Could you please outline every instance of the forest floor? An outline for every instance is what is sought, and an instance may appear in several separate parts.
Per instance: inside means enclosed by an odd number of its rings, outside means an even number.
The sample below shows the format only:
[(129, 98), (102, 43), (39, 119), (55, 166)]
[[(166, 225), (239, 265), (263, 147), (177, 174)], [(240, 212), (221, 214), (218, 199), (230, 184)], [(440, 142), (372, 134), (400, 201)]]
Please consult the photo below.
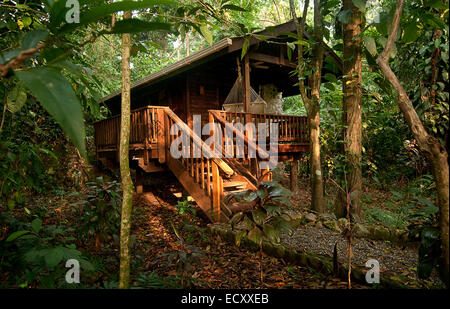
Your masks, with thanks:
[[(176, 206), (178, 199), (173, 193), (179, 193), (183, 190), (175, 180), (168, 186), (160, 186), (160, 180), (166, 175), (161, 175), (156, 182), (145, 187), (146, 193), (134, 197), (134, 216), (132, 233), (138, 235), (136, 240), (145, 259), (143, 271), (155, 271), (162, 276), (175, 276), (179, 275), (175, 266), (166, 266), (164, 252), (169, 254), (182, 251), (179, 240), (174, 231), (172, 224), (182, 236), (185, 241), (201, 250), (203, 257), (200, 258), (200, 263), (194, 265), (189, 278), (190, 287), (197, 288), (213, 288), (232, 289), (255, 288), (334, 289), (347, 289), (347, 282), (337, 278), (329, 277), (315, 271), (314, 269), (290, 265), (283, 260), (253, 252), (226, 242), (216, 236), (211, 236), (207, 231), (206, 227), (209, 222), (206, 218), (199, 214), (195, 216), (191, 214), (178, 214)], [(367, 288), (365, 285), (353, 284), (352, 288)]]
[[(283, 260), (237, 246), (209, 233), (207, 227), (210, 222), (194, 203), (185, 204), (186, 196), (182, 186), (171, 173), (155, 173), (147, 178), (143, 194), (135, 194), (133, 201), (132, 237), (132, 283), (134, 287), (149, 288), (159, 287), (210, 288), (235, 289), (248, 288), (347, 289), (348, 283), (344, 280), (326, 275), (310, 268), (290, 264)], [(87, 240), (78, 238), (78, 225), (79, 208), (76, 196), (68, 192), (53, 196), (46, 195), (37, 197), (25, 206), (33, 213), (37, 213), (43, 206), (43, 225), (66, 226), (68, 235), (76, 239), (77, 248), (86, 254), (96, 270), (84, 277), (86, 287), (117, 287), (119, 263), (119, 243), (116, 235), (109, 235), (101, 245), (97, 246), (93, 237)], [(388, 270), (408, 279), (404, 283), (413, 288), (433, 287), (433, 282), (416, 286), (417, 247), (402, 248), (388, 242), (359, 239), (354, 242), (354, 263), (361, 266), (371, 257), (379, 259), (382, 272)], [(292, 237), (282, 237), (282, 243), (287, 247), (312, 251), (318, 254), (330, 256), (335, 243), (338, 243), (338, 255), (341, 262), (345, 260), (345, 238), (329, 229), (306, 225), (298, 228)], [(306, 180), (300, 180), (305, 182), (292, 198), (295, 207), (302, 211), (308, 211), (310, 194)], [(389, 193), (368, 189), (367, 194), (379, 197), (379, 201), (389, 199)], [(353, 282), (352, 289), (366, 289), (371, 287)], [(14, 216), (27, 216), (23, 208), (17, 208)], [(192, 257), (197, 251), (201, 254), (197, 261)], [(280, 182), (286, 186), (286, 177), (281, 177)], [(373, 207), (377, 206), (377, 200), (373, 198)], [(181, 246), (180, 237), (185, 246)]]

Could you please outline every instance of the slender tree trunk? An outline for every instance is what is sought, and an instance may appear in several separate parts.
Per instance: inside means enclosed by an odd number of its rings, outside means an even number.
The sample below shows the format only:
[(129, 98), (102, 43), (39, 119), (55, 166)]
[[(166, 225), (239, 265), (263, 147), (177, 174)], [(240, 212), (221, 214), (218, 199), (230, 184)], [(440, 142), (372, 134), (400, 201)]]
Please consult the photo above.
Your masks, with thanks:
[[(324, 51), (323, 42), (323, 20), (320, 0), (314, 0), (314, 44), (312, 53), (313, 57), (311, 65), (313, 72), (309, 79), (310, 93), (309, 97), (304, 84), (303, 73), (303, 48), (302, 44), (298, 44), (297, 48), (298, 52), (298, 66), (299, 88), (301, 96), (307, 112), (308, 121), (310, 128), (310, 165), (312, 200), (311, 204), (312, 209), (320, 213), (323, 212), (323, 178), (321, 165), (320, 148), (320, 95), (321, 73), (322, 68)], [(300, 22), (298, 21), (293, 0), (289, 0), (291, 15), (296, 26), (298, 39), (303, 39), (304, 35), (305, 22), (309, 3), (309, 0), (305, 1), (302, 18)]]
[(314, 39), (312, 67), (314, 70), (310, 78), (311, 96), (312, 99), (310, 105), (312, 105), (309, 112), (311, 139), (311, 159), (312, 181), (312, 209), (320, 213), (323, 213), (323, 178), (321, 165), (320, 146), (320, 94), (321, 76), (323, 61), (324, 50), (323, 41), (323, 20), (321, 2), (320, 0), (314, 0), (314, 31), (313, 35)]
[(314, 114), (309, 116), (310, 136), (310, 153), (311, 186), (312, 196), (311, 203), (312, 209), (320, 213), (324, 212), (323, 211), (323, 179), (321, 166), (321, 162), (320, 139), (320, 115), (318, 109)]
[(295, 193), (298, 189), (298, 159), (294, 159), (291, 163), (290, 170), (290, 190)]
[[(349, 170), (349, 174), (347, 178), (347, 187), (352, 196), (350, 211), (352, 217), (355, 221), (360, 222), (362, 217), (362, 211), (360, 203), (360, 198), (362, 187), (362, 172), (361, 168), (362, 158), (362, 93), (361, 89), (362, 73), (362, 42), (361, 33), (364, 21), (364, 17), (360, 10), (354, 6), (352, 0), (343, 0), (343, 10), (351, 10), (352, 12), (348, 23), (342, 25), (343, 39), (343, 110), (344, 140), (344, 152), (346, 156)], [(346, 217), (346, 208), (345, 197), (338, 197), (335, 207), (339, 208), (334, 211), (338, 217)], [(344, 193), (337, 193), (342, 195)]]
[(388, 62), (390, 53), (394, 44), (399, 26), (400, 18), (402, 12), (403, 0), (398, 0), (388, 39), (384, 49), (377, 59), (377, 63), (386, 79), (391, 83), (398, 95), (398, 105), (421, 150), (425, 155), (431, 165), (436, 184), (438, 203), (440, 213), (441, 245), (445, 267), (447, 285), (448, 284), (449, 272), (449, 175), (448, 154), (444, 146), (434, 137), (428, 134), (413, 105), (408, 95), (395, 74), (391, 69)]
[[(130, 275), (130, 257), (129, 246), (131, 221), (132, 205), (133, 185), (130, 172), (129, 159), (129, 146), (130, 124), (130, 52), (131, 38), (130, 34), (122, 34), (122, 86), (121, 109), (121, 120), (120, 143), (119, 155), (120, 157), (120, 170), (123, 194), (121, 223), (120, 242), (120, 271), (119, 288), (126, 289), (129, 287)], [(131, 12), (127, 11), (124, 14), (124, 19), (131, 18)]]
[(189, 32), (186, 32), (185, 38), (186, 52), (186, 56), (189, 56), (190, 54), (190, 39)]

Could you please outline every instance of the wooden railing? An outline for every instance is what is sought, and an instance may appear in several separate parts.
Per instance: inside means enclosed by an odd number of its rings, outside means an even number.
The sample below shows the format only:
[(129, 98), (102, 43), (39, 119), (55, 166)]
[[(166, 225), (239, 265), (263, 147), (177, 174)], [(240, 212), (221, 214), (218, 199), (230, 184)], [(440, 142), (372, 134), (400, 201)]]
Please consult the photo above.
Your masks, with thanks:
[(215, 111), (229, 123), (241, 123), (244, 125), (249, 122), (253, 122), (257, 128), (258, 123), (265, 123), (269, 126), (272, 122), (278, 124), (278, 133), (279, 135), (278, 140), (282, 142), (309, 143), (309, 132), (307, 118), (308, 117), (288, 115), (266, 114), (260, 114), (240, 112)]
[[(182, 156), (176, 160), (180, 162), (184, 169), (206, 194), (207, 196), (212, 197), (212, 212), (216, 220), (220, 220), (221, 216), (221, 201), (224, 194), (223, 183), (223, 177), (229, 178), (234, 174), (234, 170), (221, 159), (219, 154), (211, 149), (208, 145), (203, 142), (201, 138), (194, 133), (171, 109), (167, 108), (164, 111), (166, 147), (166, 157), (170, 160), (174, 159), (170, 153), (170, 148), (175, 139), (183, 135), (188, 138), (188, 144), (183, 146), (188, 146), (190, 155), (186, 157)], [(178, 135), (171, 134), (171, 129), (174, 125), (178, 126)], [(196, 149), (199, 150), (197, 156), (193, 156)], [(182, 151), (182, 144), (177, 150)]]
[[(257, 180), (270, 180), (271, 177), (268, 168), (261, 169), (260, 162), (269, 160), (270, 156), (266, 150), (261, 148), (256, 144), (254, 139), (238, 129), (225, 119), (224, 115), (221, 111), (209, 110), (209, 122), (212, 124), (218, 124), (213, 126), (214, 130), (218, 127), (221, 131), (220, 134), (222, 137), (222, 144), (219, 148), (215, 145), (215, 150), (221, 149), (222, 155), (224, 157), (232, 157), (234, 162), (239, 162), (244, 167), (253, 173)], [(225, 145), (231, 141), (225, 138), (227, 131), (233, 135), (232, 144)], [(238, 145), (238, 141), (240, 141), (241, 145)]]
[[(132, 111), (130, 115), (130, 148), (137, 149), (147, 149), (152, 143), (156, 143), (158, 135), (157, 128), (157, 110), (163, 108), (161, 107), (146, 106)], [(95, 130), (95, 143), (98, 151), (118, 150), (119, 146), (120, 132), (121, 116), (117, 115), (104, 120), (97, 121), (93, 123)]]

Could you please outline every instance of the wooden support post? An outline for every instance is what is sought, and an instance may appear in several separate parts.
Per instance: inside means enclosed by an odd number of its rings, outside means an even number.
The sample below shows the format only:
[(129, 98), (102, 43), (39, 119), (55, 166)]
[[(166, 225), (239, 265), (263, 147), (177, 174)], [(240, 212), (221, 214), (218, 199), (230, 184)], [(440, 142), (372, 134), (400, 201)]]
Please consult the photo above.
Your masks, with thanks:
[(214, 150), (216, 146), (215, 145), (215, 131), (214, 116), (213, 116), (210, 111), (209, 116), (210, 132), (210, 136), (214, 137), (213, 138), (213, 141), (210, 146), (211, 150), (215, 151)]
[(220, 206), (221, 196), (220, 179), (219, 172), (217, 164), (213, 161), (212, 162), (212, 184), (213, 206), (213, 215), (216, 221), (216, 222), (220, 222)]
[(244, 72), (243, 77), (243, 82), (244, 110), (245, 112), (249, 113), (251, 104), (250, 99), (251, 101), (250, 94), (250, 72), (249, 57), (247, 53), (244, 57), (244, 61), (243, 68)]
[(291, 163), (290, 174), (290, 189), (293, 193), (294, 192), (298, 190), (298, 159), (294, 159)]
[(136, 189), (136, 193), (141, 194), (143, 193), (143, 187), (144, 177), (144, 173), (141, 168), (138, 167), (136, 170), (136, 183), (135, 185)]
[(165, 123), (164, 110), (162, 109), (157, 109), (157, 127), (152, 129), (157, 130), (157, 143), (158, 159), (159, 163), (165, 163), (166, 161), (166, 149), (165, 145), (166, 141), (165, 132)]
[(190, 85), (190, 80), (188, 75), (186, 78), (186, 100), (185, 104), (186, 110), (186, 122), (189, 127), (189, 128), (193, 129), (193, 123), (191, 111), (191, 104)]

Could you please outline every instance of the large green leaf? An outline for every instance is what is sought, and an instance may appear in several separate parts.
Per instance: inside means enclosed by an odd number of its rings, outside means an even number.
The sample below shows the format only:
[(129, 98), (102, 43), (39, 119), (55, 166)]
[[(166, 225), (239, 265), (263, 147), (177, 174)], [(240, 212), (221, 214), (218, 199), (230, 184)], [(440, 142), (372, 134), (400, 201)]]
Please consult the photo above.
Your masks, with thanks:
[(58, 246), (54, 248), (46, 250), (44, 257), (44, 259), (48, 267), (52, 268), (59, 264), (63, 258), (64, 253), (64, 249), (63, 248)]
[(199, 29), (201, 34), (206, 40), (208, 43), (209, 44), (211, 45), (213, 41), (213, 37), (211, 32), (208, 28), (206, 24), (202, 24)]
[(243, 43), (241, 55), (241, 60), (243, 59), (247, 51), (249, 44), (250, 38), (248, 37), (246, 37)]
[(44, 67), (30, 69), (26, 71), (16, 71), (15, 74), (21, 81), (40, 102), (43, 106), (55, 119), (61, 126), (84, 157), (86, 156), (85, 141), (85, 128), (81, 106), (78, 101), (71, 85), (61, 73), (57, 69)]
[(8, 110), (12, 113), (15, 113), (19, 111), (25, 103), (27, 99), (27, 95), (24, 87), (22, 83), (17, 83), (15, 87), (8, 93), (7, 98), (7, 106)]
[(360, 12), (364, 13), (366, 10), (366, 1), (364, 0), (352, 0), (354, 6), (357, 7), (360, 11)]
[(8, 242), (12, 241), (26, 234), (30, 233), (30, 231), (26, 230), (19, 230), (21, 231), (12, 232), (14, 233), (10, 234), (6, 240)]
[(226, 4), (221, 7), (221, 9), (225, 10), (227, 9), (231, 10), (236, 11), (246, 12), (246, 9), (243, 8), (236, 5), (230, 4)]
[(377, 53), (376, 43), (373, 37), (365, 36), (363, 36), (363, 38), (364, 44), (369, 53), (373, 56), (375, 56)]
[(117, 22), (111, 31), (105, 32), (106, 33), (114, 34), (125, 33), (132, 33), (152, 31), (158, 30), (171, 31), (171, 25), (167, 23), (153, 22), (147, 22), (137, 19), (128, 19), (126, 20), (122, 20)]
[(22, 49), (28, 49), (36, 47), (36, 46), (40, 41), (44, 41), (47, 37), (49, 33), (47, 30), (32, 30), (34, 31), (30, 31), (25, 34), (22, 40)]
[(415, 23), (410, 23), (405, 29), (403, 35), (403, 42), (407, 43), (414, 42), (420, 35), (420, 31), (417, 24)]
[(337, 18), (342, 24), (347, 24), (349, 22), (352, 11), (350, 10), (343, 10), (338, 13)]
[(37, 218), (32, 221), (31, 226), (34, 231), (34, 232), (39, 233), (40, 229), (41, 231), (42, 225), (42, 221), (38, 218)]
[(248, 233), (247, 237), (252, 241), (258, 244), (258, 245), (262, 242), (262, 238), (263, 234), (261, 230), (257, 227), (255, 227)]

